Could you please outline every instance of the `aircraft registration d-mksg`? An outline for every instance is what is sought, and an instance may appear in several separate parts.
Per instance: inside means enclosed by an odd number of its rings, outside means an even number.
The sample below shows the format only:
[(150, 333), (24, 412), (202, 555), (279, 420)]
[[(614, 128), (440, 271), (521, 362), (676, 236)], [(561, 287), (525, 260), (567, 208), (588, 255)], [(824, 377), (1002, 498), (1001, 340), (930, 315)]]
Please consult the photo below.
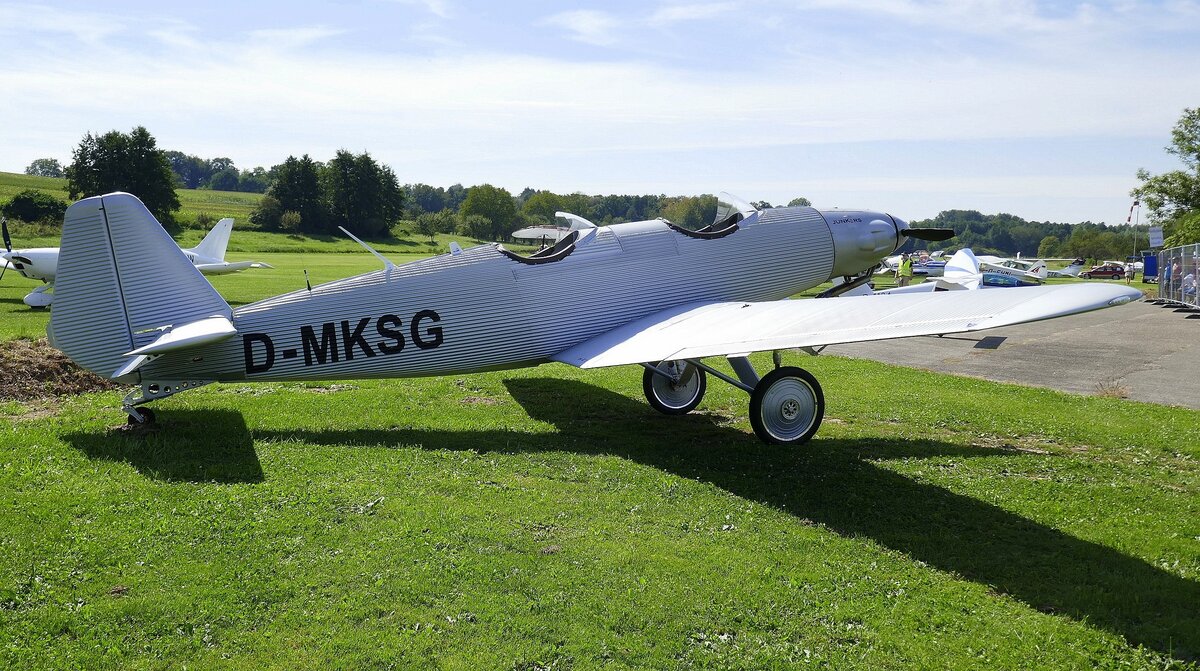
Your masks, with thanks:
[[(909, 336), (965, 332), (1066, 315), (1125, 303), (1141, 295), (1136, 290), (1112, 285), (1058, 285), (983, 292), (967, 291), (783, 300), (833, 278), (848, 279), (835, 292), (863, 284), (879, 262), (909, 238), (944, 239), (949, 231), (911, 228), (905, 221), (882, 213), (793, 207), (762, 210), (733, 199), (722, 201), (714, 224), (693, 232), (661, 219), (597, 227), (577, 218), (576, 229), (552, 246), (526, 257), (490, 243), (397, 266), (385, 260), (383, 269), (231, 309), (134, 195), (118, 193), (77, 201), (65, 214), (55, 302), (48, 331), (53, 344), (85, 368), (108, 378), (141, 386), (123, 400), (131, 422), (153, 421), (153, 414), (140, 405), (212, 382), (306, 380), (432, 376), (531, 366), (557, 361), (584, 368), (642, 364), (644, 392), (652, 408), (667, 414), (683, 414), (696, 407), (706, 391), (706, 373), (749, 392), (752, 428), (766, 442), (798, 445), (815, 435), (826, 405), (819, 382), (802, 368), (780, 365), (778, 350)], [(775, 350), (775, 367), (760, 378), (747, 355)], [(708, 357), (727, 357), (733, 374), (716, 369)]]

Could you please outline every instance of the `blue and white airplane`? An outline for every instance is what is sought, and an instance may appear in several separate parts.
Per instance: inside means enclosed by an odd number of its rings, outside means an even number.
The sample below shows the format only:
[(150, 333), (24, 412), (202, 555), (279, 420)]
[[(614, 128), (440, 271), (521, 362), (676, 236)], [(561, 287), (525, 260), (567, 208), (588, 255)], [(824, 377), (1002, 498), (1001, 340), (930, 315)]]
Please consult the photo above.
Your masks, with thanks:
[[(689, 231), (662, 219), (603, 226), (583, 226), (544, 250), (524, 256), (493, 242), (398, 266), (382, 258), (383, 269), (231, 308), (201, 275), (136, 197), (116, 192), (79, 201), (68, 209), (64, 224), (55, 303), (48, 330), (52, 344), (87, 369), (114, 380), (139, 385), (123, 402), (132, 423), (151, 421), (154, 415), (141, 405), (213, 382), (413, 377), (444, 375), (530, 366), (556, 361), (584, 368), (634, 364), (643, 366), (643, 389), (651, 407), (666, 414), (684, 414), (701, 403), (709, 374), (750, 394), (750, 420), (756, 434), (767, 443), (798, 444), (810, 440), (820, 426), (826, 405), (820, 384), (808, 371), (780, 363), (779, 350), (900, 337), (966, 332), (1077, 313), (1127, 303), (1141, 294), (1121, 285), (1087, 284), (1017, 288), (1005, 291), (965, 291), (831, 298), (867, 282), (880, 262), (910, 238), (946, 239), (949, 230), (911, 228), (904, 220), (879, 212), (794, 207), (759, 210), (744, 202), (725, 196), (712, 225)], [(848, 280), (816, 300), (785, 299), (835, 278)], [(760, 377), (747, 356), (758, 351), (775, 351), (775, 366)], [(719, 370), (711, 358), (725, 358), (733, 372)]]

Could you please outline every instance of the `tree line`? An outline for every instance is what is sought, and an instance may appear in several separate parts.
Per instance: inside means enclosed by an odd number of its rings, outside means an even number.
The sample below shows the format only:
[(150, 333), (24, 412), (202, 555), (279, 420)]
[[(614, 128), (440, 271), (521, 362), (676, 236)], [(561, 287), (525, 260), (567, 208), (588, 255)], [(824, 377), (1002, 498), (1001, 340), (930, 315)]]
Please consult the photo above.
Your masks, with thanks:
[[(341, 150), (326, 162), (292, 156), (270, 169), (239, 170), (228, 157), (205, 159), (175, 151), (159, 150), (151, 133), (139, 125), (128, 134), (113, 130), (102, 135), (87, 134), (73, 152), (73, 163), (64, 167), (54, 159), (37, 159), (26, 170), (27, 174), (66, 178), (71, 199), (119, 190), (135, 193), (160, 220), (169, 223), (179, 206), (175, 188), (203, 188), (260, 192), (266, 194), (251, 216), (250, 226), (270, 231), (335, 233), (339, 225), (362, 237), (386, 236), (399, 222), (421, 235), (455, 232), (477, 239), (505, 240), (522, 227), (553, 224), (555, 211), (569, 211), (601, 225), (662, 217), (686, 228), (698, 229), (713, 220), (717, 198), (709, 194), (699, 196), (562, 194), (528, 188), (515, 195), (491, 184), (439, 187), (421, 183), (400, 184), (393, 170), (368, 155)], [(986, 215), (974, 210), (949, 210), (913, 225), (953, 228), (957, 235), (948, 242), (921, 244), (930, 249), (969, 247), (980, 253), (1050, 257), (1119, 258), (1148, 247), (1148, 226), (1110, 226), (1089, 222), (1075, 224), (1029, 221), (1010, 214)], [(1150, 222), (1164, 226), (1167, 246), (1200, 242), (1200, 108), (1183, 110), (1166, 151), (1182, 160), (1185, 169), (1154, 175), (1139, 169), (1140, 184), (1131, 194), (1147, 207)], [(21, 193), (2, 210), (15, 218), (40, 217), (52, 220), (64, 205)], [(790, 200), (788, 206), (811, 204), (803, 197)], [(773, 205), (761, 200), (753, 205), (765, 210)]]

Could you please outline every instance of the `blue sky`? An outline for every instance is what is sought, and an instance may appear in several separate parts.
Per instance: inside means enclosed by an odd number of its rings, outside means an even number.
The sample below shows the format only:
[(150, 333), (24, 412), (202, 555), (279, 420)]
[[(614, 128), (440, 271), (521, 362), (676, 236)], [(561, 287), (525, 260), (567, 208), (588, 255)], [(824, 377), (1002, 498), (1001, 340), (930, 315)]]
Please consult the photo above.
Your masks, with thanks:
[(1180, 166), (1162, 150), (1183, 108), (1200, 106), (1200, 0), (1090, 2), (870, 0), (732, 0), (723, 2), (489, 3), (448, 0), (344, 0), (337, 2), (73, 2), (11, 3), (0, 0), (0, 170), (20, 172), (32, 159), (49, 156), (65, 162), (84, 133), (146, 126), (164, 147), (206, 157), (228, 156), (240, 167), (269, 166), (303, 152), (325, 161), (339, 148), (369, 152), (407, 182), (546, 188), (561, 192), (690, 194), (728, 190), (747, 199), (780, 203), (802, 194), (819, 206), (872, 207), (917, 220), (954, 207), (1011, 213), (1033, 220), (1124, 222), (1139, 166), (1160, 173)]

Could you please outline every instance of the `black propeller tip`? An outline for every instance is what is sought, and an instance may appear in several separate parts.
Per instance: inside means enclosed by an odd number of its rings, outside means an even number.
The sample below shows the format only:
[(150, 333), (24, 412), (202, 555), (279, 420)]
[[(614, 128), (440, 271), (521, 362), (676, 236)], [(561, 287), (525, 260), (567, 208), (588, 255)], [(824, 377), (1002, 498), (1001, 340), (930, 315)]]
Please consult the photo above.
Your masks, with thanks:
[(6, 218), (0, 218), (0, 229), (2, 232), (3, 241), (7, 252), (12, 252), (11, 239), (7, 225), (7, 221)]
[(954, 236), (955, 232), (951, 229), (943, 228), (909, 228), (901, 230), (901, 234), (914, 238), (930, 241), (942, 241), (947, 240)]

